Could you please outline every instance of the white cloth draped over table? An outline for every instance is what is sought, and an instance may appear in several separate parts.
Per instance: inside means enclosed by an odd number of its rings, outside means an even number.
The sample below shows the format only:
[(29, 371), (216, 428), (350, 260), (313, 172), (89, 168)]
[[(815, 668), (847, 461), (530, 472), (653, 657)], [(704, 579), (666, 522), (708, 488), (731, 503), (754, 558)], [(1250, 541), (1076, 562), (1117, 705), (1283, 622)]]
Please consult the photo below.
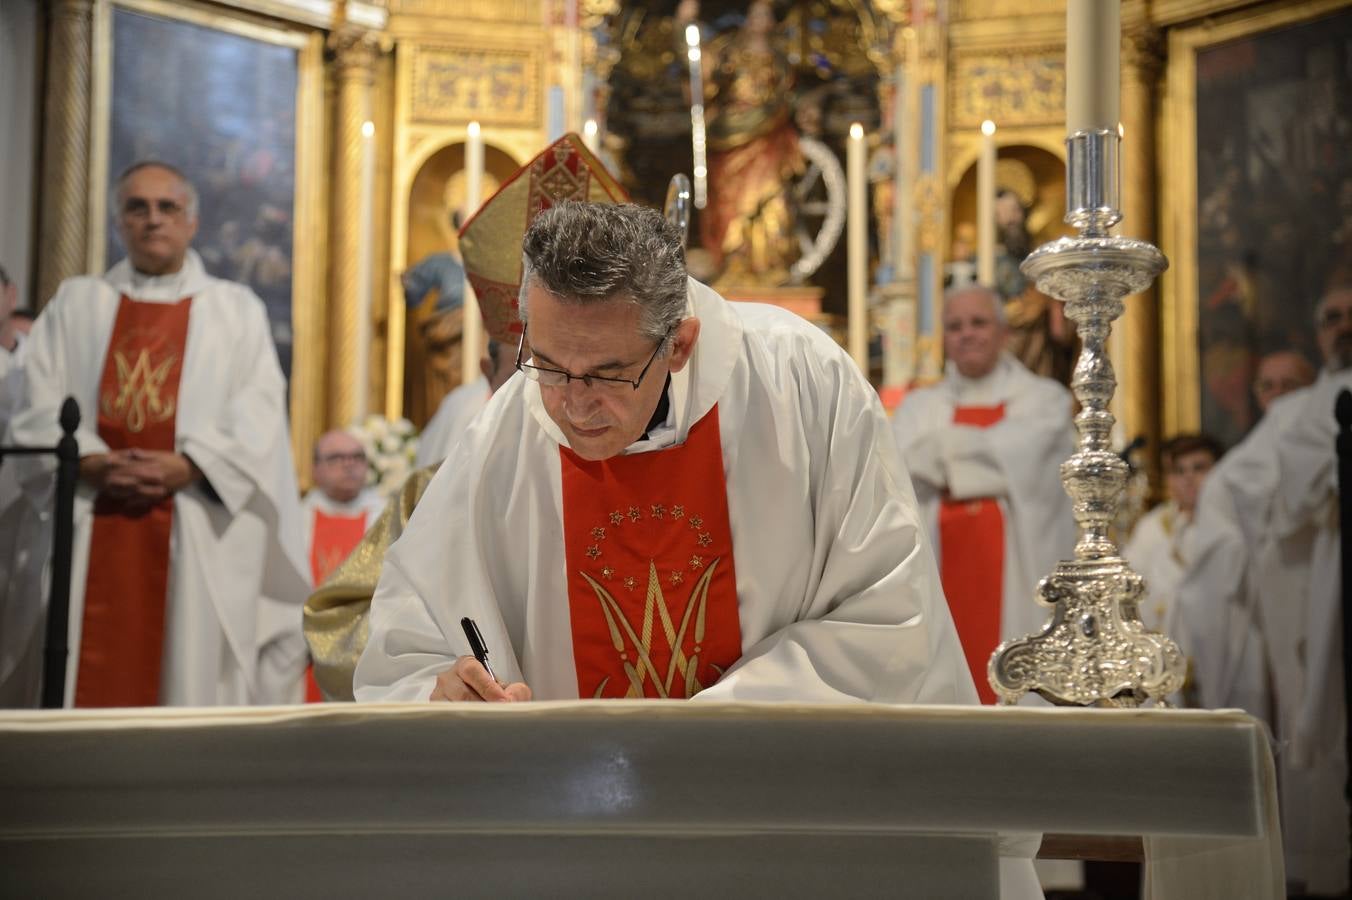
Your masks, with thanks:
[(1179, 591), (1179, 642), (1192, 659), (1202, 706), (1239, 706), (1269, 721), (1276, 736), (1288, 876), (1310, 893), (1335, 894), (1347, 889), (1348, 815), (1343, 793), (1346, 771), (1341, 653), (1339, 548), (1334, 405), (1339, 390), (1352, 386), (1352, 373), (1321, 373), (1315, 384), (1277, 399), (1254, 431), (1221, 461), (1204, 486), (1186, 548), (1190, 563)]
[[(950, 361), (942, 382), (910, 392), (893, 416), (892, 427), (911, 476), (936, 553), (943, 554), (938, 538), (939, 507), (945, 491), (954, 500), (995, 498), (1004, 518), (1004, 570), (1000, 636), (1002, 641), (1042, 631), (1049, 611), (1033, 599), (1038, 581), (1051, 573), (1059, 560), (1072, 557), (1077, 534), (1069, 500), (1060, 480), (1060, 464), (1075, 452), (1070, 393), (1056, 381), (1035, 375), (1005, 351), (992, 372), (981, 378), (965, 378)], [(1003, 419), (987, 428), (953, 424), (955, 407), (1004, 405)]]
[[(161, 702), (168, 705), (248, 704), (297, 700), (307, 652), (301, 632), (301, 608), (309, 590), (285, 405), (285, 387), (261, 300), (244, 286), (207, 276), (196, 253), (190, 251), (181, 271), (170, 276), (150, 277), (134, 272), (125, 259), (104, 276), (67, 279), (37, 321), (25, 350), (26, 387), (22, 411), (11, 421), (11, 441), (53, 445), (59, 435), (58, 411), (65, 396), (74, 395), (81, 408), (80, 455), (108, 452), (98, 433), (98, 389), (120, 295), (157, 303), (193, 297), (176, 414), (176, 451), (192, 458), (219, 499), (212, 498), (200, 483), (175, 495)], [(18, 661), (40, 656), (31, 652), (32, 642), (40, 642), (46, 598), (25, 594), (7, 598), (0, 649), (0, 680), (15, 677)], [(69, 705), (76, 680), (94, 492), (82, 483), (76, 499), (67, 696)], [(25, 466), (22, 488), (37, 506), (49, 505), (52, 465)], [(39, 535), (31, 563), (46, 562), (50, 533)]]

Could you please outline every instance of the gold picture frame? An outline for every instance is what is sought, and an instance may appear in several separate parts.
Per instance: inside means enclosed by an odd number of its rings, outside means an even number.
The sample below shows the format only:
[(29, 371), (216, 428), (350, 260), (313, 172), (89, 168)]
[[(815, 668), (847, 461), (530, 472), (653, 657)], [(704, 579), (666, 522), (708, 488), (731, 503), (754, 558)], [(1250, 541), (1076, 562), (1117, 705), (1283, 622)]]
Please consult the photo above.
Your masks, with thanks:
[(1162, 427), (1165, 435), (1198, 431), (1204, 426), (1202, 403), (1204, 368), (1199, 342), (1201, 315), (1199, 240), (1198, 155), (1198, 119), (1197, 96), (1199, 54), (1223, 44), (1261, 38), (1283, 28), (1302, 25), (1352, 7), (1350, 0), (1308, 0), (1297, 4), (1269, 4), (1171, 30), (1168, 35), (1166, 87), (1159, 131), (1158, 157), (1161, 163), (1160, 246), (1172, 263), (1160, 280), (1161, 313)]
[(244, 11), (185, 0), (98, 0), (93, 9), (93, 54), (89, 190), (88, 271), (102, 272), (107, 266), (108, 209), (113, 103), (114, 16), (122, 10), (296, 51), (296, 74), (294, 138), (294, 183), (290, 206), (290, 309), (291, 315), (290, 416), (292, 452), (302, 484), (308, 479), (311, 445), (323, 430), (326, 386), (327, 296), (325, 281), (327, 239), (324, 186), (326, 182), (323, 33), (315, 29), (257, 16)]

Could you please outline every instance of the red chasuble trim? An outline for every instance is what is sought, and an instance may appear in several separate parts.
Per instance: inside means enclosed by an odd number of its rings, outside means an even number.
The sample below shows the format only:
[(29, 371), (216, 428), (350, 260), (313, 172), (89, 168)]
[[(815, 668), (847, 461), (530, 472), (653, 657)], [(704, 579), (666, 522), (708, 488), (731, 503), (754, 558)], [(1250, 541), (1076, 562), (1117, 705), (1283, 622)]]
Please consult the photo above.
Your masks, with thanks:
[(653, 452), (619, 456), (600, 462), (585, 461), (567, 448), (560, 448), (565, 545), (572, 637), (580, 698), (687, 698), (715, 682), (741, 655), (740, 624), (717, 406), (693, 426), (684, 445)]
[(309, 561), (315, 587), (319, 587), (346, 558), (360, 542), (365, 532), (366, 512), (353, 516), (331, 515), (315, 508)]
[[(152, 706), (159, 702), (173, 514), (172, 496), (139, 515), (128, 514), (119, 503), (101, 494), (95, 501), (74, 701), (77, 707)], [(120, 301), (99, 386), (98, 433), (112, 451), (133, 448), (174, 451), (177, 401), (192, 298), (170, 304), (135, 301), (124, 295)]]
[[(941, 581), (959, 637), (982, 703), (993, 704), (998, 700), (989, 685), (986, 673), (989, 657), (999, 644), (1002, 612), (1004, 555), (1004, 521), (998, 502), (991, 498), (957, 501), (944, 497), (939, 506), (939, 533)], [(954, 411), (953, 423), (985, 428), (1003, 420), (1004, 404), (987, 407), (957, 407)]]

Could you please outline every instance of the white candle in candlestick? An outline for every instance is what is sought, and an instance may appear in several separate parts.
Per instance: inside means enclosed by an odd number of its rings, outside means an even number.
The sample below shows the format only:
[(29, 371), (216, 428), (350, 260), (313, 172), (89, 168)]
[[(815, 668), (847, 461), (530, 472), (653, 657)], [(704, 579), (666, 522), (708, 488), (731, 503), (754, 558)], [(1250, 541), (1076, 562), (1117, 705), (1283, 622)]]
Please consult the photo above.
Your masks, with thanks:
[(995, 124), (987, 119), (981, 126), (982, 135), (977, 170), (977, 223), (978, 235), (977, 258), (977, 279), (980, 284), (994, 287), (995, 275), (995, 242), (996, 234), (995, 211), (995, 173), (996, 165)]
[[(462, 326), (462, 383), (467, 384), (478, 378), (480, 373), (479, 363), (482, 351), (482, 321), (472, 286), (466, 276), (463, 289), (464, 295)], [(477, 212), (481, 202), (481, 189), (484, 164), (484, 147), (479, 122), (469, 122), (465, 147), (465, 170), (466, 176), (465, 209), (466, 220)]]
[(599, 129), (597, 120), (588, 118), (585, 123), (583, 131), (584, 145), (594, 154), (597, 152), (598, 142), (597, 138)]
[(368, 119), (361, 126), (362, 143), (359, 248), (357, 282), (358, 308), (357, 317), (355, 385), (356, 389), (354, 416), (357, 421), (364, 420), (368, 412), (370, 388), (370, 353), (372, 317), (373, 227), (374, 185), (375, 180), (374, 123)]
[(1067, 0), (1066, 89), (1067, 130), (1070, 135), (1080, 131), (1115, 130), (1119, 123), (1120, 33), (1120, 0)]
[(848, 352), (866, 375), (868, 371), (867, 344), (867, 231), (866, 152), (863, 127), (859, 122), (850, 126), (847, 154), (847, 220)]

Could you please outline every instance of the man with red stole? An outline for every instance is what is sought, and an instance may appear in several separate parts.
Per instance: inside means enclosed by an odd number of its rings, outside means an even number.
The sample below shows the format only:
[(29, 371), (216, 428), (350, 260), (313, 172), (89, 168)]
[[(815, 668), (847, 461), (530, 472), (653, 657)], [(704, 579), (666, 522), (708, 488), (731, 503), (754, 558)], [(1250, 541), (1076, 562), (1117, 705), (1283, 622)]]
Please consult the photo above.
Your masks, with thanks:
[(1033, 600), (1037, 582), (1073, 551), (1076, 533), (1069, 500), (1059, 480), (1059, 465), (1074, 452), (1070, 393), (1056, 381), (1035, 375), (1004, 350), (1008, 334), (999, 295), (985, 287), (974, 285), (955, 290), (944, 299), (943, 325), (946, 371), (941, 383), (909, 393), (894, 415), (893, 426), (939, 558), (942, 583), (971, 672), (984, 703), (996, 701), (986, 676), (988, 658), (1001, 641), (1042, 630), (1048, 611)]
[[(654, 210), (612, 203), (623, 193), (571, 135), (530, 163), (466, 224), (461, 244), (490, 332), (500, 341), (516, 333), (518, 372), (499, 390), (441, 467), (386, 560), (370, 612), (370, 637), (354, 676), (359, 700), (506, 700), (627, 697), (821, 701), (964, 702), (975, 700), (905, 472), (876, 396), (843, 350), (810, 323), (769, 305), (730, 303), (686, 275), (681, 235)], [(502, 683), (495, 682), (469, 653), (460, 618), (476, 620)], [(504, 233), (528, 220), (523, 254), (508, 253)]]
[[(243, 286), (208, 276), (189, 244), (197, 229), (197, 197), (189, 182), (172, 166), (150, 161), (132, 166), (116, 182), (117, 225), (129, 256), (102, 276), (65, 280), (37, 322), (25, 350), (25, 405), (13, 421), (11, 437), (24, 444), (54, 444), (58, 410), (67, 394), (80, 402), (80, 485), (77, 497), (66, 700), (70, 706), (104, 706), (248, 704), (297, 700), (305, 661), (300, 612), (309, 588), (300, 545), (301, 526), (285, 405), (285, 387), (261, 299)], [(25, 596), (32, 628), (3, 638), (5, 643), (40, 640), (43, 597)], [(50, 486), (50, 468), (34, 467), (25, 474), (24, 489), (38, 493)]]
[(313, 470), (314, 487), (302, 499), (302, 512), (307, 538), (305, 543), (313, 585), (320, 585), (338, 567), (358, 543), (384, 507), (385, 498), (367, 483), (369, 462), (361, 441), (345, 430), (335, 429), (323, 434), (315, 443)]

